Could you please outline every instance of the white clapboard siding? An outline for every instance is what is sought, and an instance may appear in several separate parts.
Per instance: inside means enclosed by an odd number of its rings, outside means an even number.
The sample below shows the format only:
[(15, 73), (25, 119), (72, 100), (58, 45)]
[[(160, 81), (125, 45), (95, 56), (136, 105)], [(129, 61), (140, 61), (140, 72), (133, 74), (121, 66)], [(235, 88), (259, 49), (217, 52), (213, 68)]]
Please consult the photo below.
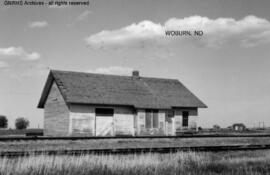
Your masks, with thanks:
[(72, 121), (72, 129), (73, 133), (79, 133), (93, 135), (94, 133), (94, 119), (93, 117), (85, 116), (86, 117), (77, 118), (73, 118)]
[(93, 113), (93, 111), (89, 106), (85, 105), (77, 105), (74, 104), (70, 105), (70, 135), (81, 135), (94, 136), (95, 134), (95, 116)]
[(134, 116), (132, 115), (116, 115), (115, 118), (115, 135), (134, 135)]

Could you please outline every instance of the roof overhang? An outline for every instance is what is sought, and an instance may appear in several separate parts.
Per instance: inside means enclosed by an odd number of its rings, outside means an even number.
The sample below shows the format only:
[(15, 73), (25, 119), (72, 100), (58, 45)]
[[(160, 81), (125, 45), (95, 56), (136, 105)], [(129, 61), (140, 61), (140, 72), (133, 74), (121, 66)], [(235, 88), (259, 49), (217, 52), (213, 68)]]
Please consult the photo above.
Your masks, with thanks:
[(50, 71), (48, 76), (44, 87), (42, 93), (37, 107), (40, 108), (44, 108), (45, 103), (47, 99), (48, 95), (54, 80), (52, 72)]

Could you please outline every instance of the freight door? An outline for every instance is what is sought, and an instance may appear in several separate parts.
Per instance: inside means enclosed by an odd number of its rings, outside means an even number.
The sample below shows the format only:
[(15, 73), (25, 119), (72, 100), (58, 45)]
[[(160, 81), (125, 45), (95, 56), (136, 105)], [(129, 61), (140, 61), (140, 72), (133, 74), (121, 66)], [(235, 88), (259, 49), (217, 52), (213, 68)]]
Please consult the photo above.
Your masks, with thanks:
[(113, 136), (113, 120), (114, 110), (111, 108), (96, 108), (95, 113), (96, 111), (96, 136)]

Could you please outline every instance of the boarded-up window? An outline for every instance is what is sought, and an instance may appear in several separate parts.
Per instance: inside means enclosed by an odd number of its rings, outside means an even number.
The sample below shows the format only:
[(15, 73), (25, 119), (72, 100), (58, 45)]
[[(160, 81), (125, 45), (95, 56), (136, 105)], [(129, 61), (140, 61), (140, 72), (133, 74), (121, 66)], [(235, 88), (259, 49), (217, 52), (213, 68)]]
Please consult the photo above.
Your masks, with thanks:
[(158, 116), (158, 110), (151, 110), (149, 109), (145, 111), (146, 113), (145, 121), (145, 125), (147, 129), (156, 128), (158, 128), (159, 123)]
[(183, 127), (187, 127), (188, 126), (188, 122), (189, 112), (187, 111), (183, 111), (182, 115), (183, 113), (182, 125)]
[(111, 108), (96, 108), (95, 110), (96, 116), (113, 116), (114, 112), (115, 111)]

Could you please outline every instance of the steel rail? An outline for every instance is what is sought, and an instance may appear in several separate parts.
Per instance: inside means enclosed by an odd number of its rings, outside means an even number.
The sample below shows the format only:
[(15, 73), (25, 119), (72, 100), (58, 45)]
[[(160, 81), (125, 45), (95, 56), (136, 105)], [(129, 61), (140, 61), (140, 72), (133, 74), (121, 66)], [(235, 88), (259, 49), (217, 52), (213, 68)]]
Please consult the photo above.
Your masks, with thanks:
[(244, 151), (257, 150), (270, 149), (270, 145), (227, 145), (225, 146), (209, 146), (187, 147), (165, 147), (143, 148), (127, 148), (105, 149), (90, 149), (68, 150), (46, 150), (24, 151), (0, 151), (0, 157), (20, 157), (27, 156), (48, 155), (77, 155), (98, 154), (122, 154), (155, 153), (172, 153), (181, 151), (185, 152), (189, 151), (206, 152), (210, 152), (231, 151)]
[(87, 137), (57, 137), (37, 136), (33, 136), (9, 137), (0, 137), (0, 142), (11, 141), (26, 141), (45, 140), (91, 140), (110, 139), (148, 139), (167, 138), (212, 138), (217, 138), (240, 137), (270, 137), (270, 135), (268, 134), (261, 134), (257, 135), (251, 134), (236, 135), (232, 134), (224, 135), (223, 134), (217, 135), (219, 134), (213, 135), (199, 135), (195, 134), (197, 135), (189, 135), (169, 136), (120, 136), (100, 137), (95, 136)]

